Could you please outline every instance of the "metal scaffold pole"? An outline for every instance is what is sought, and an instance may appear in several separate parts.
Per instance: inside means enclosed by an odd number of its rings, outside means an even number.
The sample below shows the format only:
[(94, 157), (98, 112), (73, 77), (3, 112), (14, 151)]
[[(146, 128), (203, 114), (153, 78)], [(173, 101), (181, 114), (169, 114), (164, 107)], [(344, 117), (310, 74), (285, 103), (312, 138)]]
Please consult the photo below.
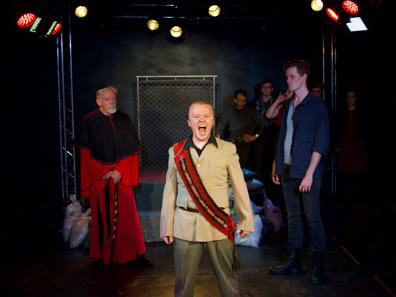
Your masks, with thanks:
[(59, 122), (60, 157), (61, 163), (61, 176), (62, 196), (63, 200), (69, 199), (70, 194), (76, 194), (77, 190), (76, 179), (76, 172), (75, 149), (72, 145), (75, 131), (74, 126), (73, 84), (72, 59), (71, 23), (71, 17), (70, 8), (68, 8), (67, 15), (62, 22), (63, 28), (57, 38), (57, 64), (58, 86), (58, 100)]

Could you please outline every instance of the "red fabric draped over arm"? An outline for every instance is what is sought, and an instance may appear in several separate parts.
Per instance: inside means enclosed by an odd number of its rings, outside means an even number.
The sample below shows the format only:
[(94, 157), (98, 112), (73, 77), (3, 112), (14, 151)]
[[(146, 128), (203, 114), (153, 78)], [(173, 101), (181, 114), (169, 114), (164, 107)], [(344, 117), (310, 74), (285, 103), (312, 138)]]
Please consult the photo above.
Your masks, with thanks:
[(139, 160), (138, 153), (123, 159), (113, 164), (104, 164), (100, 161), (96, 160), (91, 157), (89, 149), (81, 148), (80, 152), (81, 174), (81, 196), (90, 198), (92, 194), (90, 190), (91, 186), (95, 183), (102, 180), (103, 176), (110, 172), (111, 169), (115, 168), (120, 172), (121, 176), (121, 182), (126, 186), (134, 186), (138, 185), (139, 167)]
[(96, 182), (101, 180), (103, 176), (107, 174), (111, 170), (101, 162), (96, 160), (91, 157), (89, 149), (81, 148), (80, 152), (81, 178), (80, 176), (81, 182), (80, 180), (81, 190), (81, 196), (90, 197), (90, 187)]
[(122, 183), (126, 186), (134, 186), (138, 185), (139, 167), (139, 158), (138, 153), (123, 159), (116, 163), (114, 167), (120, 172), (121, 176), (121, 183)]

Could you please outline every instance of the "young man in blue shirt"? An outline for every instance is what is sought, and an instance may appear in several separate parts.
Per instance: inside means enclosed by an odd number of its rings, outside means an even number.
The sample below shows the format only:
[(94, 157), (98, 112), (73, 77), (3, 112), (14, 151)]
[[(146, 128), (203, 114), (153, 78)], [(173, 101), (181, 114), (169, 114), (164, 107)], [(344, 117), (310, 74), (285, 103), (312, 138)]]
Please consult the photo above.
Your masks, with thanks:
[(275, 164), (275, 171), (272, 177), (274, 183), (281, 184), (288, 215), (288, 257), (285, 263), (269, 270), (272, 275), (281, 275), (296, 274), (301, 272), (301, 266), (299, 258), (299, 251), (302, 246), (304, 229), (301, 209), (305, 213), (307, 225), (310, 232), (312, 249), (314, 254), (314, 269), (312, 275), (312, 282), (317, 285), (324, 280), (322, 255), (325, 249), (325, 238), (320, 209), (321, 168), (320, 163), (327, 153), (329, 144), (329, 124), (327, 108), (319, 98), (312, 95), (307, 88), (307, 78), (309, 74), (310, 66), (305, 60), (295, 59), (287, 63), (284, 68), (289, 89), (294, 92), (293, 96), (285, 102), (277, 149)]

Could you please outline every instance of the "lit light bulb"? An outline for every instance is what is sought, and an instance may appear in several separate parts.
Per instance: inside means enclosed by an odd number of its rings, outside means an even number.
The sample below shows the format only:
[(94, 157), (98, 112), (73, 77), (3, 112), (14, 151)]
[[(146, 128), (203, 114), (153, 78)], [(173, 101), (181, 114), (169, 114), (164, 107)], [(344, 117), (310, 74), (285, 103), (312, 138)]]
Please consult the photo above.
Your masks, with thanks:
[(85, 17), (87, 14), (88, 10), (86, 6), (78, 6), (75, 10), (75, 15), (80, 18)]
[(170, 31), (171, 36), (177, 38), (181, 36), (183, 32), (182, 28), (178, 26), (173, 26)]
[(208, 12), (210, 16), (217, 17), (219, 15), (220, 15), (221, 10), (219, 6), (217, 5), (211, 5), (208, 10)]
[(151, 31), (154, 31), (158, 29), (159, 28), (159, 24), (157, 20), (151, 19), (149, 21), (148, 19), (147, 26)]
[(323, 2), (320, 0), (312, 0), (311, 4), (311, 8), (315, 11), (321, 11), (323, 8)]

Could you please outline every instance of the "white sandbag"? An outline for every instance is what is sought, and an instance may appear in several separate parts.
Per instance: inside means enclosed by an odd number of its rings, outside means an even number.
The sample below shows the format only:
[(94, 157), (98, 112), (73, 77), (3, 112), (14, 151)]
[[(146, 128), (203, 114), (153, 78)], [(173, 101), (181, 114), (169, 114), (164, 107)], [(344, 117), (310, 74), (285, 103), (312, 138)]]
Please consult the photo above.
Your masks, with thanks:
[(67, 206), (66, 208), (64, 222), (62, 231), (64, 240), (65, 242), (69, 240), (71, 230), (73, 222), (80, 218), (82, 215), (82, 208), (79, 202), (76, 198), (76, 194), (70, 194), (70, 199), (72, 203)]
[(66, 208), (65, 214), (65, 218), (67, 218), (71, 216), (75, 213), (81, 213), (82, 215), (82, 207), (80, 203), (76, 198), (76, 196), (75, 194), (71, 194), (70, 196), (71, 204), (69, 204)]
[(92, 209), (88, 209), (88, 210), (72, 223), (71, 232), (70, 230), (69, 247), (71, 248), (75, 248), (79, 246), (86, 238), (88, 234), (89, 230), (89, 224), (91, 219), (90, 214)]
[[(237, 245), (253, 247), (259, 247), (260, 239), (261, 239), (262, 229), (263, 226), (262, 221), (259, 215), (254, 215), (254, 225), (255, 231), (251, 233), (243, 238), (240, 237), (239, 234), (235, 234), (235, 244)], [(237, 225), (237, 230), (238, 228), (238, 223)]]
[(274, 227), (274, 232), (279, 232), (282, 226), (283, 226), (282, 213), (279, 207), (273, 205), (272, 201), (267, 197), (265, 195), (264, 200), (264, 213), (267, 219), (271, 222)]

